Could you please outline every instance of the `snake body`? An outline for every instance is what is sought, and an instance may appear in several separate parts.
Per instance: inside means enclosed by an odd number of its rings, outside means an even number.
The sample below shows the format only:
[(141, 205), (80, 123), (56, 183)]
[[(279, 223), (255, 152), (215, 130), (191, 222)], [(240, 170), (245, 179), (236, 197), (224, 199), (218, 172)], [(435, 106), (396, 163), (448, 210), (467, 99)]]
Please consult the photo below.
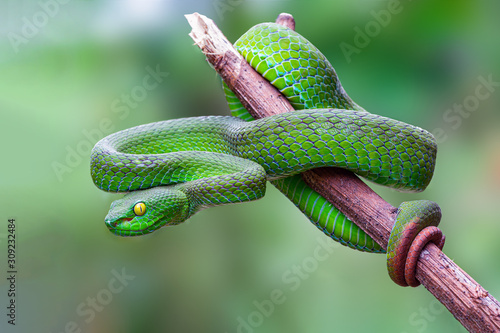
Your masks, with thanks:
[[(436, 154), (436, 144), (432, 135), (423, 129), (385, 117), (368, 113), (351, 100), (342, 87), (331, 64), (311, 43), (294, 31), (276, 24), (268, 23), (252, 27), (234, 45), (250, 64), (285, 95), (297, 111), (257, 120), (253, 119), (226, 86), (225, 91), (233, 117), (212, 116), (177, 119), (143, 125), (115, 133), (98, 142), (91, 153), (91, 173), (93, 181), (100, 189), (113, 192), (130, 192), (122, 199), (115, 201), (105, 219), (107, 226), (114, 233), (125, 237), (149, 233), (163, 226), (179, 224), (201, 209), (217, 205), (255, 200), (263, 197), (268, 180), (293, 201), (311, 221), (332, 238), (352, 248), (370, 252), (385, 252), (384, 249), (322, 197), (303, 182), (299, 173), (316, 167), (330, 166), (346, 168), (375, 183), (409, 191), (422, 191), (430, 182), (434, 169)], [(401, 263), (406, 263), (406, 256), (401, 249), (403, 240), (410, 245), (422, 228), (439, 223), (440, 214), (438, 205), (425, 201), (402, 204), (388, 247), (388, 267), (391, 277), (399, 284), (416, 283), (404, 275), (401, 279)], [(425, 243), (428, 239), (421, 239), (416, 243)], [(407, 228), (413, 222), (416, 226)]]

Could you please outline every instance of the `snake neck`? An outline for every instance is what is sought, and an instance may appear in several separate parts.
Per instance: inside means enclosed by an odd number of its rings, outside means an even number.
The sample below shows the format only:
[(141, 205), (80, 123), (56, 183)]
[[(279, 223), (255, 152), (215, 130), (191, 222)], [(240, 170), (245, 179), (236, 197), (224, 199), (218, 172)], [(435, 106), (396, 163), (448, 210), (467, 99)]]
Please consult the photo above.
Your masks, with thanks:
[(115, 133), (103, 139), (96, 144), (91, 153), (91, 175), (95, 185), (103, 190), (113, 192), (125, 192), (158, 186), (176, 184), (214, 175), (218, 169), (224, 167), (224, 159), (211, 158), (207, 159), (198, 158), (199, 154), (193, 151), (226, 153), (231, 151), (231, 145), (226, 137), (227, 130), (232, 127), (233, 123), (244, 122), (233, 117), (218, 117), (214, 116), (198, 118), (200, 122), (192, 121), (196, 118), (184, 118), (142, 125)]

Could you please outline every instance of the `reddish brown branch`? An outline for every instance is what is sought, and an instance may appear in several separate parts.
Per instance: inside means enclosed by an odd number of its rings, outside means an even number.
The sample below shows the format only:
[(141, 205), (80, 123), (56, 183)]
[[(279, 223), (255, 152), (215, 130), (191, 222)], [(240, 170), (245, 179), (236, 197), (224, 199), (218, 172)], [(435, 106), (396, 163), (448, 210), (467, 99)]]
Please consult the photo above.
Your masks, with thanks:
[(283, 13), (279, 14), (276, 20), (276, 23), (286, 27), (292, 30), (295, 30), (295, 21), (292, 15), (287, 13)]
[[(500, 332), (500, 303), (434, 245), (428, 244), (418, 260), (416, 277), (470, 332)], [(209, 62), (256, 119), (294, 110), (285, 98), (270, 84), (257, 73), (253, 69), (234, 48), (213, 22), (204, 16), (195, 13), (186, 16), (192, 28), (190, 35), (205, 55)], [(309, 185), (337, 207), (347, 216), (370, 235), (374, 240), (385, 248), (395, 219), (396, 208), (386, 202), (350, 171), (333, 168), (319, 168), (302, 173), (303, 177)], [(278, 17), (279, 23), (293, 29), (296, 24), (290, 14), (283, 14)]]

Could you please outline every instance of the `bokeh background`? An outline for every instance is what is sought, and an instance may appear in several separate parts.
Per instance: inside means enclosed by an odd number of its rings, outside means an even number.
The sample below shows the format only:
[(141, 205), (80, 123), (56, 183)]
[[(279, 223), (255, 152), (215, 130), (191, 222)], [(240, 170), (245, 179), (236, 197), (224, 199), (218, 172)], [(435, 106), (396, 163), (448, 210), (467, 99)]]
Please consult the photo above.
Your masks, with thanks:
[[(190, 28), (183, 15), (197, 11), (212, 18), (232, 42), (254, 24), (274, 20), (280, 12), (293, 13), (297, 23), (296, 30), (310, 40), (330, 59), (350, 96), (368, 111), (395, 118), (441, 134), (435, 177), (426, 191), (419, 194), (402, 193), (372, 185), (374, 189), (395, 206), (404, 201), (423, 198), (439, 202), (443, 212), (442, 229), (448, 237), (445, 252), (495, 296), (500, 298), (500, 113), (500, 91), (498, 85), (469, 112), (460, 114), (453, 111), (454, 104), (471, 102), (482, 77), (500, 83), (499, 2), (495, 0), (401, 1), (387, 24), (378, 25), (374, 14), (398, 4), (377, 0), (291, 1), (212, 0), (206, 1), (131, 0), (113, 1), (44, 0), (38, 1), (5, 0), (0, 3), (0, 130), (1, 136), (0, 221), (0, 331), (5, 332), (349, 332), (463, 332), (461, 325), (422, 287), (414, 289), (397, 287), (387, 276), (384, 256), (357, 252), (343, 247), (333, 247), (327, 257), (319, 261), (313, 256), (317, 247), (333, 243), (310, 223), (279, 193), (270, 186), (266, 198), (257, 202), (207, 209), (184, 224), (134, 239), (116, 237), (106, 230), (103, 220), (111, 202), (121, 196), (96, 189), (89, 176), (89, 149), (104, 135), (139, 124), (181, 117), (228, 113), (219, 79), (188, 35)], [(15, 328), (7, 323), (7, 218), (17, 219), (17, 320)], [(149, 69), (163, 72), (157, 87), (139, 95)], [(372, 38), (356, 46), (357, 30), (371, 27)], [(346, 57), (341, 45), (357, 47), (357, 51)], [(119, 283), (115, 276), (124, 273), (129, 279)], [(126, 103), (126, 96), (134, 92), (138, 98)], [(279, 304), (268, 305), (278, 295)]]

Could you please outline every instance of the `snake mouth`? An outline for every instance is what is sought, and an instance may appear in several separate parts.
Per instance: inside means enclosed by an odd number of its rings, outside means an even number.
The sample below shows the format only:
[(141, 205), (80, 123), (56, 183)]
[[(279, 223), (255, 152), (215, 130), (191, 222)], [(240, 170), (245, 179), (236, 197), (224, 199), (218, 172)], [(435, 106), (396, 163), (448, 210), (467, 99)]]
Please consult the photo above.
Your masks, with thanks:
[(115, 220), (105, 220), (105, 223), (111, 233), (124, 237), (137, 236), (144, 235), (153, 231), (145, 228), (144, 230), (139, 229), (135, 229), (131, 228), (131, 223), (129, 222), (133, 220), (133, 217), (129, 218), (122, 218)]
[(123, 226), (127, 225), (130, 226), (130, 221), (134, 220), (132, 219), (134, 218), (120, 218), (122, 219), (112, 220), (105, 220), (105, 223), (110, 232), (111, 232), (116, 235), (120, 235), (129, 234), (131, 230), (127, 230), (129, 229)]
[(134, 218), (130, 217), (132, 218), (123, 218), (115, 220), (106, 220), (105, 222), (108, 227), (108, 228), (112, 229), (116, 229), (119, 225), (123, 223), (129, 222)]

